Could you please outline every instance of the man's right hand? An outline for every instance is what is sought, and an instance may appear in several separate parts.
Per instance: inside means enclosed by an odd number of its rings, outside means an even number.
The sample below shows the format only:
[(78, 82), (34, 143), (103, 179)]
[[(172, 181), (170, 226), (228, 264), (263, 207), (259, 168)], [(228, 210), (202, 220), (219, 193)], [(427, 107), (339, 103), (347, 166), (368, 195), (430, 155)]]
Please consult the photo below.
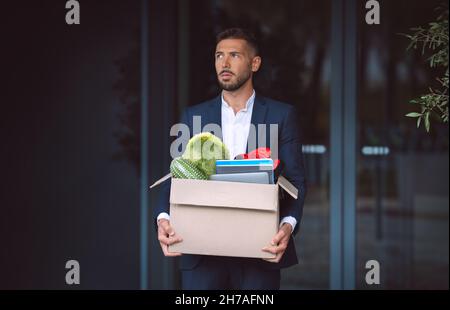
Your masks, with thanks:
[(159, 220), (158, 221), (158, 239), (160, 243), (161, 248), (165, 256), (168, 257), (180, 256), (183, 254), (173, 252), (173, 253), (168, 251), (168, 246), (178, 242), (182, 242), (182, 238), (176, 234), (172, 227), (170, 225), (169, 221), (166, 219), (161, 219)]

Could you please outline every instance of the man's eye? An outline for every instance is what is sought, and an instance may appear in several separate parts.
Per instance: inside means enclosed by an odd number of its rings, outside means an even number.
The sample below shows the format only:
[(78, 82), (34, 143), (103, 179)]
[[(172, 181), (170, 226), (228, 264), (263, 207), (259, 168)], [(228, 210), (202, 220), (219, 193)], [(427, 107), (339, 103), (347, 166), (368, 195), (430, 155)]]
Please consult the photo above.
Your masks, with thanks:
[(216, 57), (216, 59), (222, 58), (224, 56), (220, 54), (217, 54)]

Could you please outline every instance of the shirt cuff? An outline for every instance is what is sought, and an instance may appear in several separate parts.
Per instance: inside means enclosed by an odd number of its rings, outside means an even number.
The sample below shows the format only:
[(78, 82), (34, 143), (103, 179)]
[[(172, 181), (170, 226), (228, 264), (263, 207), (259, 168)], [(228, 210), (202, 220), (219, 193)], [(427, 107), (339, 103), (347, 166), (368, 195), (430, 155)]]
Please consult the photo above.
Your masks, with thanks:
[(161, 219), (166, 219), (166, 220), (170, 221), (170, 217), (169, 214), (168, 214), (164, 212), (160, 213), (157, 217), (157, 222)]
[(287, 216), (283, 218), (280, 223), (280, 227), (285, 223), (287, 223), (291, 225), (292, 229), (292, 234), (294, 231), (295, 227), (297, 223), (297, 221), (294, 217), (290, 216)]

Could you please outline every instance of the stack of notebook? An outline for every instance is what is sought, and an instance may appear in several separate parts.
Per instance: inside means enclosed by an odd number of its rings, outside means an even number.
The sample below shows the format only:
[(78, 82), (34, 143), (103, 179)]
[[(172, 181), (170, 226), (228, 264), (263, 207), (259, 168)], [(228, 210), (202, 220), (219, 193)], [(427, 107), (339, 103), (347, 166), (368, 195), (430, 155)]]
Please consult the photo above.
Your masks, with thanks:
[(235, 182), (257, 183), (266, 184), (274, 184), (273, 160), (269, 158), (263, 159), (254, 159), (232, 160), (216, 160), (216, 174), (211, 175), (210, 179), (213, 180)]

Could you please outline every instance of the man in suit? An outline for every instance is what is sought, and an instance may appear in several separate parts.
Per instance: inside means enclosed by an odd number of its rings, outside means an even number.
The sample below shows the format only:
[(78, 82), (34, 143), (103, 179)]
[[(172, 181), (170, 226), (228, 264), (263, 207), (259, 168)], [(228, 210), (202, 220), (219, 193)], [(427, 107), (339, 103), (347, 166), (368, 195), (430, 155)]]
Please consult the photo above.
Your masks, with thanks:
[[(223, 141), (230, 151), (231, 158), (248, 151), (247, 142), (251, 124), (255, 125), (258, 131), (258, 124), (266, 124), (266, 146), (270, 140), (269, 124), (278, 124), (278, 156), (284, 167), (282, 174), (298, 189), (298, 200), (286, 195), (280, 199), (280, 224), (278, 232), (263, 250), (275, 254), (275, 258), (264, 260), (260, 259), (193, 255), (182, 255), (179, 262), (182, 273), (182, 289), (280, 289), (280, 270), (298, 263), (293, 238), (299, 228), (306, 191), (302, 153), (298, 124), (294, 108), (290, 105), (267, 98), (255, 93), (252, 80), (253, 74), (257, 72), (261, 65), (257, 42), (252, 34), (242, 29), (234, 28), (224, 31), (218, 35), (215, 54), (215, 65), (218, 82), (223, 92), (216, 98), (191, 107), (184, 112), (181, 122), (187, 125), (193, 133), (193, 116), (200, 116), (203, 124), (211, 123), (221, 125)], [(178, 236), (170, 225), (169, 205), (170, 179), (162, 183), (160, 199), (155, 214), (158, 230), (158, 238), (164, 255), (170, 257), (179, 256), (182, 254), (168, 252), (168, 245), (182, 241), (182, 236)], [(246, 227), (241, 227), (243, 234), (252, 233), (252, 222)]]

